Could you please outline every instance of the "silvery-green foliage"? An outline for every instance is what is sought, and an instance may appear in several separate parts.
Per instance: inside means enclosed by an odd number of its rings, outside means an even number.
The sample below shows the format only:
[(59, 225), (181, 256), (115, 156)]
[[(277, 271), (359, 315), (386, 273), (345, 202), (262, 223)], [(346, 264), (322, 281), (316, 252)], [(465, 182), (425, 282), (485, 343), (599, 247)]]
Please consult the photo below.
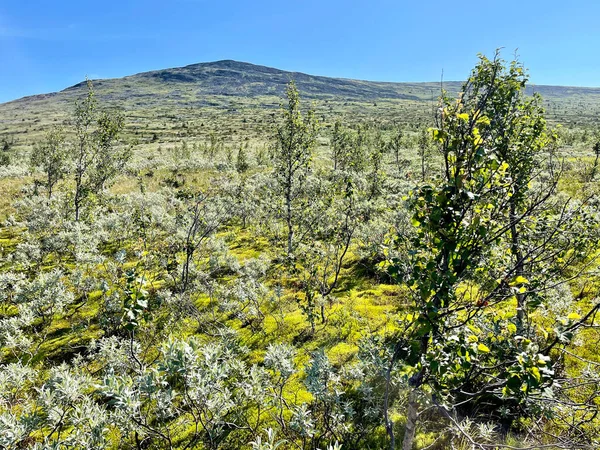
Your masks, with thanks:
[(9, 409), (22, 403), (28, 391), (37, 377), (37, 373), (34, 369), (19, 362), (8, 364), (0, 368), (0, 409)]
[(251, 278), (257, 280), (265, 276), (268, 269), (269, 269), (271, 262), (266, 256), (262, 255), (257, 258), (253, 258), (245, 261), (241, 267), (240, 272), (244, 277)]
[(566, 282), (555, 282), (548, 290), (547, 294), (548, 301), (542, 304), (542, 308), (546, 309), (550, 312), (550, 317), (566, 317), (569, 313), (573, 312), (573, 302), (574, 304), (573, 295), (571, 289)]
[(14, 178), (27, 176), (29, 172), (29, 168), (24, 165), (12, 164), (7, 166), (0, 165), (0, 179), (5, 178), (10, 178), (8, 177)]
[(32, 325), (35, 319), (31, 310), (26, 310), (15, 316), (0, 319), (0, 344), (5, 348), (11, 352), (14, 356), (21, 357), (27, 354), (33, 345), (33, 339), (25, 333), (24, 329)]
[(292, 376), (297, 372), (297, 368), (294, 362), (294, 358), (296, 354), (296, 349), (288, 344), (271, 344), (267, 347), (264, 359), (264, 366), (272, 372), (269, 393), (270, 397), (269, 402), (270, 406), (275, 409), (274, 416), (281, 430), (298, 435), (298, 430), (293, 428), (299, 422), (293, 418), (291, 422), (286, 417), (288, 406), (285, 395), (289, 383)]
[(369, 221), (361, 223), (357, 228), (356, 235), (356, 240), (357, 244), (356, 253), (362, 260), (376, 262), (384, 260), (385, 256), (383, 252), (383, 245), (389, 237), (393, 228), (390, 226), (390, 222), (384, 218), (375, 216)]
[[(360, 429), (367, 434), (371, 431), (370, 427), (378, 426), (382, 413), (382, 404), (381, 400), (384, 390), (384, 382), (393, 349), (389, 349), (382, 343), (378, 337), (369, 337), (360, 341), (357, 361), (348, 367), (343, 367), (342, 378), (349, 383), (355, 383), (355, 389), (354, 393), (356, 414), (354, 414), (355, 424), (355, 430)], [(398, 379), (397, 371), (392, 371), (392, 380), (396, 388), (403, 388), (404, 384)]]
[(87, 297), (88, 294), (100, 286), (100, 281), (96, 278), (80, 267), (76, 267), (78, 268), (73, 269), (69, 275), (69, 280), (78, 296)]
[(114, 336), (100, 338), (90, 343), (88, 347), (89, 354), (88, 359), (95, 364), (99, 365), (104, 373), (110, 373), (114, 375), (124, 375), (136, 367), (134, 356), (139, 358), (140, 346), (138, 342), (128, 340)]
[[(381, 401), (383, 394), (383, 375), (386, 369), (385, 355), (381, 353), (381, 344), (376, 342), (363, 344), (364, 349), (360, 351), (358, 360), (350, 366), (336, 369), (322, 350), (314, 352), (306, 370), (305, 386), (313, 396), (313, 401), (294, 411), (294, 420), (299, 431), (302, 426), (315, 430), (314, 434), (331, 441), (352, 442), (354, 446), (372, 434), (374, 429), (381, 425), (382, 408)], [(322, 444), (319, 440), (318, 445)]]
[(184, 252), (184, 258), (178, 270), (179, 274), (178, 289), (181, 293), (187, 291), (194, 280), (193, 271), (198, 270), (197, 266), (207, 255), (207, 245), (219, 228), (223, 224), (230, 218), (231, 207), (226, 200), (219, 196), (217, 191), (186, 195), (189, 199), (182, 203), (178, 209), (177, 218), (177, 227), (168, 240), (170, 244), (171, 251), (175, 250)]
[(355, 373), (352, 377), (359, 378), (371, 378), (384, 377), (388, 369), (389, 361), (393, 353), (393, 348), (385, 344), (379, 336), (369, 336), (359, 341), (358, 362), (349, 369)]
[(275, 450), (283, 445), (288, 442), (285, 440), (277, 440), (276, 437), (277, 433), (271, 427), (263, 431), (266, 435), (266, 440), (263, 442), (261, 435), (258, 435), (255, 440), (251, 442), (252, 448), (254, 450)]
[(330, 444), (327, 446), (327, 450), (342, 450), (342, 445), (337, 442), (337, 441), (332, 444)]
[(65, 140), (66, 137), (63, 129), (58, 126), (53, 126), (46, 134), (42, 141), (35, 144), (30, 155), (32, 168), (37, 169), (41, 169), (44, 176), (41, 181), (35, 180), (47, 189), (48, 197), (51, 197), (55, 185), (67, 175), (70, 166), (68, 159), (69, 152)]
[(18, 243), (14, 251), (10, 256), (10, 261), (16, 266), (27, 271), (33, 271), (40, 267), (46, 255), (44, 253), (39, 243), (35, 238), (25, 235), (24, 237), (25, 241)]
[(43, 438), (36, 448), (72, 449), (105, 448), (109, 421), (105, 410), (89, 396), (94, 387), (89, 377), (75, 371), (64, 364), (50, 369), (48, 379), (39, 387), (33, 389), (22, 408), (4, 412), (0, 417), (0, 444), (7, 448), (20, 448), (21, 443), (34, 433), (42, 431)]
[(39, 195), (29, 196), (22, 199), (15, 203), (16, 213), (16, 217), (11, 221), (13, 226), (17, 226), (21, 228), (25, 228), (26, 232), (22, 241), (37, 245), (40, 249), (42, 258), (51, 253), (61, 251), (65, 245), (57, 235), (67, 226), (69, 221), (65, 215), (65, 202), (67, 201), (64, 195), (59, 194), (50, 199)]
[(99, 324), (104, 331), (106, 335), (112, 335), (118, 332), (121, 328), (123, 312), (123, 303), (119, 292), (112, 290), (103, 290), (102, 302), (100, 308)]
[(277, 372), (282, 380), (287, 380), (297, 371), (293, 360), (295, 356), (296, 352), (295, 348), (287, 344), (270, 344), (268, 345), (264, 359), (265, 366)]
[(234, 216), (240, 220), (243, 228), (250, 224), (255, 224), (261, 213), (259, 206), (261, 201), (259, 195), (261, 187), (260, 185), (261, 181), (259, 174), (248, 177), (245, 175), (240, 176), (240, 182), (238, 183), (234, 192), (234, 199), (235, 203)]
[(109, 442), (107, 438), (109, 429), (112, 424), (112, 420), (106, 410), (95, 402), (88, 394), (83, 399), (75, 404), (69, 418), (72, 428), (70, 432), (64, 440), (63, 444), (65, 449), (77, 448), (84, 449), (99, 449), (108, 448)]
[(312, 413), (311, 419), (315, 421), (315, 428), (321, 431), (320, 435), (330, 439), (334, 438), (339, 440), (346, 433), (351, 432), (351, 421), (354, 411), (350, 401), (346, 399), (340, 376), (333, 367), (322, 349), (313, 353), (310, 363), (306, 370), (306, 376), (305, 383), (309, 392), (313, 395), (314, 399), (310, 406)]
[(268, 404), (268, 391), (271, 385), (271, 381), (267, 372), (266, 369), (257, 365), (252, 365), (246, 373), (240, 383), (240, 389), (237, 393), (237, 399), (236, 403), (241, 404), (242, 400), (246, 402), (249, 407), (254, 406), (259, 410)]
[(305, 403), (293, 408), (292, 416), (289, 424), (291, 429), (302, 439), (312, 438), (317, 432), (316, 426), (314, 420), (313, 412), (309, 408), (308, 404)]
[(71, 256), (80, 264), (96, 264), (103, 261), (98, 249), (102, 232), (95, 223), (73, 223), (65, 214), (65, 203), (67, 199), (62, 195), (57, 195), (50, 199), (42, 196), (34, 196), (26, 198), (16, 203), (17, 215), (18, 219), (13, 225), (27, 229), (21, 237), (21, 241), (12, 257), (14, 261), (22, 265), (27, 269), (40, 265), (48, 256), (53, 254), (59, 257)]
[(51, 249), (56, 253), (73, 257), (78, 264), (89, 265), (93, 265), (101, 263), (104, 259), (99, 250), (100, 239), (101, 235), (99, 229), (95, 223), (72, 222), (68, 222), (50, 238), (47, 241), (52, 243)]
[(276, 183), (271, 174), (263, 172), (258, 172), (247, 180), (253, 187), (253, 191), (256, 197), (256, 204), (252, 213), (252, 220), (253, 228), (261, 234), (267, 236), (271, 235), (271, 231), (274, 226), (273, 215), (276, 213), (277, 205), (273, 200), (271, 195), (276, 189)]
[(39, 426), (40, 421), (35, 412), (35, 405), (34, 400), (36, 396), (33, 388), (39, 376), (35, 370), (20, 363), (12, 363), (0, 368), (0, 448), (16, 448), (18, 444), (28, 437), (31, 432)]
[(385, 259), (382, 249), (384, 244), (393, 231), (404, 236), (410, 228), (409, 216), (406, 211), (403, 198), (408, 192), (412, 184), (395, 179), (385, 179), (382, 195), (378, 197), (372, 197), (369, 193), (367, 180), (359, 174), (352, 174), (352, 183), (354, 194), (356, 198), (357, 208), (361, 213), (361, 217), (355, 233), (355, 240), (357, 244), (356, 251), (361, 259), (377, 262)]
[(171, 197), (168, 191), (147, 193), (133, 193), (125, 195), (110, 197), (111, 210), (97, 219), (103, 234), (103, 241), (108, 242), (115, 240), (120, 243), (130, 239), (141, 239), (148, 244), (154, 243), (160, 238), (170, 233), (176, 228), (174, 210), (170, 202)]
[(51, 199), (38, 195), (24, 197), (15, 203), (16, 215), (16, 223), (26, 228), (29, 233), (34, 234), (45, 234), (56, 228), (60, 228), (66, 220), (64, 211), (65, 201), (64, 196), (58, 195)]
[[(127, 375), (117, 375), (110, 370), (105, 377), (100, 390), (122, 421), (131, 418), (130, 426), (142, 436), (164, 440), (167, 435), (175, 432), (175, 426), (187, 430), (189, 426), (198, 427), (198, 431), (188, 438), (193, 442), (202, 441), (210, 448), (215, 448), (224, 437), (225, 428), (232, 423), (241, 423), (239, 403), (246, 404), (245, 394), (248, 384), (245, 380), (247, 369), (241, 361), (239, 352), (225, 340), (219, 343), (201, 344), (194, 339), (187, 341), (174, 339), (163, 345), (160, 357), (155, 366), (145, 368), (135, 376)], [(177, 419), (177, 424), (173, 423), (172, 419)], [(142, 424), (153, 424), (148, 426), (139, 426)]]
[(51, 319), (53, 315), (62, 313), (66, 307), (72, 303), (74, 299), (72, 292), (66, 287), (62, 280), (63, 274), (60, 270), (55, 270), (46, 273), (42, 272), (32, 281), (27, 281), (23, 280), (14, 287), (14, 301), (19, 307), (19, 312), (31, 311), (34, 317), (40, 317), (45, 322)]
[(73, 373), (66, 365), (61, 365), (50, 369), (50, 375), (48, 380), (38, 389), (38, 403), (47, 421), (52, 424), (60, 423), (71, 408), (84, 398), (86, 390), (92, 387), (91, 379), (80, 374)]
[(496, 425), (492, 423), (478, 423), (477, 426), (477, 430), (478, 442), (492, 443), (498, 440), (497, 429)]
[(48, 324), (55, 314), (61, 314), (67, 306), (73, 302), (74, 298), (73, 294), (65, 285), (62, 280), (63, 275), (60, 270), (55, 270), (46, 273), (42, 272), (33, 280), (27, 280), (22, 274), (8, 273), (0, 275), (0, 301), (17, 306), (18, 314), (0, 319), (0, 342), (2, 346), (12, 351), (15, 355), (19, 352), (26, 354), (30, 351), (33, 343), (32, 335), (23, 331), (31, 326), (37, 318), (41, 318), (44, 325)]
[(254, 323), (263, 319), (264, 315), (261, 309), (263, 300), (267, 298), (269, 290), (260, 280), (264, 277), (268, 266), (268, 261), (262, 258), (246, 260), (242, 265), (237, 264), (237, 277), (226, 287), (220, 293), (219, 307), (223, 310), (235, 315), (242, 321)]
[(223, 239), (212, 237), (206, 241), (206, 251), (208, 254), (208, 263), (206, 269), (206, 271), (212, 274), (223, 274), (221, 273), (232, 274), (238, 272), (240, 269), (240, 264), (236, 256), (231, 253), (227, 244)]
[(329, 360), (322, 349), (313, 353), (312, 357), (306, 372), (306, 384), (308, 391), (321, 401), (336, 401), (342, 394), (339, 375), (334, 370)]
[(35, 428), (35, 424), (31, 421), (26, 419), (26, 414), (31, 414), (31, 409), (28, 404), (25, 408), (19, 415), (5, 411), (0, 414), (0, 448), (7, 449), (14, 449), (30, 435)]
[(17, 272), (5, 272), (0, 274), (0, 302), (8, 302), (12, 303), (14, 298), (15, 292), (15, 287), (19, 285), (25, 281), (25, 275), (21, 273)]
[(207, 418), (207, 426), (212, 426), (215, 432), (219, 433), (224, 423), (224, 419), (234, 407), (233, 394), (235, 378), (243, 368), (235, 353), (219, 344), (208, 345), (200, 347), (194, 342), (173, 341), (162, 350), (164, 358), (158, 372), (167, 379), (171, 379), (173, 388), (181, 386), (186, 390), (187, 396), (182, 399), (184, 407), (203, 411)]
[(141, 404), (140, 395), (141, 389), (134, 385), (134, 378), (129, 375), (116, 375), (113, 371), (108, 369), (103, 377), (101, 383), (98, 387), (100, 392), (106, 400), (115, 418), (120, 417), (119, 426), (129, 425), (129, 418), (137, 419), (140, 415), (140, 410)]

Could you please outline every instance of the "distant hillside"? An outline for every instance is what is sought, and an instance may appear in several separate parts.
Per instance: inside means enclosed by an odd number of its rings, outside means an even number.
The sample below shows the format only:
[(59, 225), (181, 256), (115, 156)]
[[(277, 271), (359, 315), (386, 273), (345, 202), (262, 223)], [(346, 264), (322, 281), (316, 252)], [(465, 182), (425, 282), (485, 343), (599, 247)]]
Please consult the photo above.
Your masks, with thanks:
[[(275, 96), (283, 95), (287, 82), (295, 80), (303, 96), (310, 98), (331, 98), (367, 101), (382, 99), (401, 99), (419, 101), (428, 101), (439, 92), (440, 82), (399, 83), (395, 82), (377, 82), (309, 75), (301, 72), (290, 72), (268, 67), (230, 60), (195, 64), (183, 67), (151, 71), (116, 79), (93, 80), (97, 91), (113, 100), (153, 96), (167, 91), (170, 99), (192, 91), (197, 95), (238, 96), (244, 97)], [(557, 100), (573, 97), (593, 96), (600, 99), (600, 88), (553, 86), (529, 86), (530, 93), (535, 90), (549, 100)], [(79, 93), (85, 86), (85, 81), (57, 93), (36, 95), (14, 101), (23, 102), (53, 98), (65, 99)], [(463, 82), (450, 81), (444, 83), (444, 88), (451, 92), (458, 92)]]
[[(370, 100), (386, 98), (419, 100), (420, 91), (415, 95), (409, 93), (414, 86), (402, 83), (380, 83), (309, 75), (297, 72), (289, 72), (263, 66), (229, 60), (196, 64), (184, 67), (146, 72), (116, 80), (100, 81), (101, 85), (105, 83), (135, 83), (141, 85), (168, 85), (176, 89), (188, 90), (191, 86), (198, 94), (254, 97), (259, 96), (282, 95), (286, 85), (291, 79), (295, 80), (301, 92), (307, 97), (341, 97), (358, 100)], [(85, 83), (81, 83), (65, 91), (81, 88)]]
[[(225, 60), (141, 73), (117, 79), (93, 80), (95, 92), (104, 104), (124, 110), (132, 134), (148, 137), (141, 130), (155, 132), (162, 136), (171, 133), (173, 139), (186, 135), (185, 130), (173, 131), (169, 124), (186, 122), (199, 127), (206, 126), (224, 133), (235, 130), (242, 132), (253, 130), (257, 135), (267, 129), (266, 124), (284, 93), (286, 84), (292, 79), (296, 81), (302, 98), (316, 101), (318, 112), (325, 121), (343, 115), (349, 120), (390, 120), (397, 122), (420, 124), (430, 121), (433, 102), (440, 92), (440, 82), (406, 83), (378, 82), (316, 76), (229, 60)], [(47, 126), (66, 119), (72, 110), (74, 101), (85, 94), (85, 81), (60, 92), (27, 97), (0, 105), (0, 137), (10, 135), (19, 146), (30, 146)], [(529, 92), (539, 92), (544, 98), (550, 119), (568, 124), (600, 124), (600, 88), (549, 86), (529, 86)], [(444, 82), (444, 88), (452, 94), (459, 92), (462, 82)]]

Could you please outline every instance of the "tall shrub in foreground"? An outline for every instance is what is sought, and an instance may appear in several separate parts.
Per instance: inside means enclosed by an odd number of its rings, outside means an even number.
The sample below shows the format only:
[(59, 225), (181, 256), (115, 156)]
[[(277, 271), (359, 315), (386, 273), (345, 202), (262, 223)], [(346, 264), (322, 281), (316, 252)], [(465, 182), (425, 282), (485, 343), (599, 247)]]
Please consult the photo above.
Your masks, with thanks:
[[(581, 314), (571, 310), (555, 317), (539, 318), (539, 308), (556, 301), (557, 287), (582, 274), (593, 259), (595, 226), (584, 204), (550, 199), (556, 193), (559, 172), (552, 154), (552, 134), (547, 130), (539, 98), (525, 98), (526, 73), (517, 62), (507, 65), (498, 57), (491, 61), (483, 56), (456, 100), (442, 96), (437, 126), (431, 132), (443, 158), (444, 169), (441, 179), (418, 187), (407, 200), (415, 233), (409, 238), (397, 237), (397, 244), (407, 248), (408, 261), (393, 260), (388, 270), (400, 283), (406, 283), (412, 292), (413, 302), (403, 322), (404, 329), (398, 340), (391, 363), (401, 365), (410, 389), (402, 449), (412, 449), (421, 409), (433, 406), (460, 431), (459, 417), (493, 421), (509, 429), (519, 419), (535, 416), (554, 417), (558, 403), (546, 400), (560, 396), (565, 403), (570, 394), (559, 388), (557, 379), (563, 377), (558, 350), (569, 345), (575, 331), (589, 322), (600, 305), (594, 303)], [(394, 428), (386, 413), (386, 426), (394, 449)], [(573, 442), (583, 439), (581, 434), (573, 433)], [(587, 414), (581, 414), (579, 426), (585, 423)]]

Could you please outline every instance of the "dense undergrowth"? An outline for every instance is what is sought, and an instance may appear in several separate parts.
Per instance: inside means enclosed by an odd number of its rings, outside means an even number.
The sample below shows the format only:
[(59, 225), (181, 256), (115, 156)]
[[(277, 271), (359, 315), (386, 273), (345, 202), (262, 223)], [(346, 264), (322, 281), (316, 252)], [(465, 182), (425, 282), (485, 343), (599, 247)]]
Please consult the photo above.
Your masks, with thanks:
[(0, 448), (66, 449), (111, 448), (225, 449), (527, 448), (597, 448), (600, 439), (597, 313), (598, 303), (598, 177), (592, 147), (570, 157), (563, 139), (569, 132), (548, 129), (538, 104), (521, 93), (526, 78), (519, 65), (482, 59), (459, 100), (442, 98), (437, 124), (430, 131), (372, 124), (320, 128), (316, 116), (303, 110), (293, 84), (268, 146), (230, 148), (215, 138), (145, 158), (118, 140), (119, 119), (97, 112), (92, 93), (78, 105), (69, 131), (75, 138), (55, 134), (33, 150), (36, 169), (30, 177), (2, 178), (4, 223), (0, 231)]

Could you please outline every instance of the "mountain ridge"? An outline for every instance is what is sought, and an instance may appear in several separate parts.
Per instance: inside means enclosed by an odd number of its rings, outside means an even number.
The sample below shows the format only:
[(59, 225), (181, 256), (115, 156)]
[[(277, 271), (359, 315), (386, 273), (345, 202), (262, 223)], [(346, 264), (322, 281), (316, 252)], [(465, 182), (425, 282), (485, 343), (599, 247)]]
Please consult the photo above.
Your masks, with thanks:
[[(102, 107), (121, 111), (127, 119), (127, 128), (131, 138), (168, 135), (175, 139), (203, 132), (203, 126), (221, 130), (223, 134), (233, 134), (242, 129), (259, 139), (266, 134), (285, 93), (286, 85), (294, 79), (304, 103), (313, 103), (323, 122), (333, 122), (342, 117), (347, 121), (390, 121), (407, 124), (430, 124), (435, 106), (435, 99), (440, 95), (440, 82), (383, 82), (327, 77), (283, 70), (234, 60), (221, 60), (204, 63), (197, 63), (175, 68), (153, 70), (118, 78), (92, 80), (95, 93)], [(76, 101), (86, 95), (85, 81), (56, 92), (30, 96), (0, 104), (0, 136), (15, 142), (24, 149), (41, 137), (52, 125), (67, 124)], [(543, 96), (548, 120), (566, 125), (594, 125), (600, 123), (600, 88), (530, 85), (527, 93), (538, 92)], [(446, 81), (443, 86), (451, 96), (457, 95), (463, 85), (462, 81)]]
[[(216, 61), (196, 63), (178, 67), (146, 71), (118, 78), (98, 79), (91, 80), (96, 87), (119, 84), (135, 83), (139, 85), (144, 83), (169, 85), (176, 87), (196, 85), (199, 94), (233, 96), (283, 96), (285, 86), (291, 79), (295, 80), (301, 93), (309, 98), (344, 97), (350, 99), (368, 101), (380, 99), (421, 100), (430, 100), (432, 95), (436, 95), (440, 88), (440, 82), (405, 82), (373, 81), (339, 77), (329, 77), (279, 69), (247, 62), (226, 59)], [(528, 92), (540, 92), (542, 96), (556, 98), (575, 95), (600, 95), (600, 87), (590, 87), (530, 84)], [(56, 92), (31, 95), (0, 104), (0, 106), (16, 102), (45, 99), (73, 93), (85, 88), (86, 80)], [(446, 81), (442, 85), (452, 93), (458, 91), (464, 81)]]

